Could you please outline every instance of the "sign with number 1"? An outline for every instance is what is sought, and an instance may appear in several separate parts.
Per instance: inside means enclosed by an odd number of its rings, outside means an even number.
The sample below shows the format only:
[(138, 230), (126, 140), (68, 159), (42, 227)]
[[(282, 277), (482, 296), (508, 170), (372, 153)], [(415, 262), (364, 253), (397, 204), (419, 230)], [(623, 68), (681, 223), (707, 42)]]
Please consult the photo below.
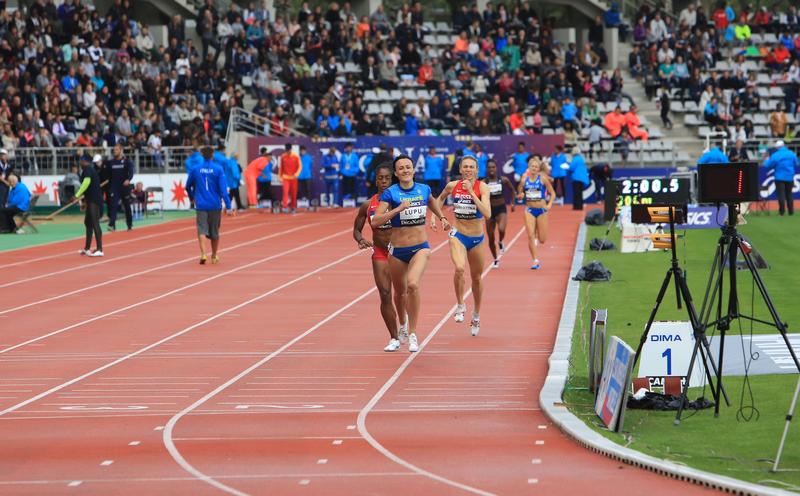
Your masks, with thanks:
[[(694, 345), (694, 337), (690, 322), (674, 321), (676, 322), (654, 322), (642, 350), (637, 377), (664, 377), (677, 376), (684, 377), (687, 373)], [(702, 384), (703, 376), (702, 361), (697, 357), (690, 381), (690, 385), (698, 386)]]

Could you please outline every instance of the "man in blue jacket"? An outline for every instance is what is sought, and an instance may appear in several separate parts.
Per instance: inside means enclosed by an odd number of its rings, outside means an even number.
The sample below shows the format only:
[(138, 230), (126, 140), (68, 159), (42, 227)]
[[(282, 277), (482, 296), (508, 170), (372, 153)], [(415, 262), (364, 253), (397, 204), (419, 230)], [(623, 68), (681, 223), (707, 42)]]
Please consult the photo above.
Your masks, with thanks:
[(774, 180), (778, 196), (779, 210), (779, 214), (783, 216), (788, 206), (788, 215), (794, 215), (793, 191), (794, 179), (798, 162), (798, 158), (796, 154), (786, 147), (783, 141), (779, 140), (776, 144), (776, 149), (764, 163), (766, 170), (774, 170)]
[(441, 185), (446, 165), (444, 157), (436, 153), (436, 149), (434, 146), (430, 146), (428, 154), (424, 156), (424, 165), (423, 180), (431, 189), (433, 196), (438, 197), (441, 191)]
[(565, 193), (565, 178), (567, 174), (568, 163), (566, 153), (565, 155), (563, 145), (558, 144), (555, 153), (551, 155), (551, 159), (550, 163), (551, 169), (551, 175), (553, 179), (553, 185), (556, 196), (556, 202), (563, 204)]
[(198, 240), (201, 254), (200, 265), (205, 264), (207, 260), (205, 237), (211, 240), (212, 255), (211, 264), (219, 263), (218, 253), (219, 241), (219, 229), (221, 221), (221, 206), (224, 201), (228, 216), (235, 213), (231, 208), (230, 198), (227, 191), (225, 174), (222, 168), (214, 162), (214, 150), (210, 147), (205, 147), (202, 152), (203, 164), (190, 170), (186, 184), (186, 189), (196, 213)]
[(697, 164), (699, 165), (703, 164), (720, 163), (729, 163), (729, 159), (727, 155), (717, 146), (716, 146), (707, 150), (702, 154), (698, 160)]
[(352, 143), (346, 143), (344, 151), (341, 156), (340, 163), (341, 167), (340, 171), (342, 182), (342, 194), (343, 198), (351, 198), (355, 199), (356, 195), (356, 177), (359, 172), (359, 158), (358, 154), (354, 152)]
[(0, 210), (0, 233), (11, 233), (16, 232), (21, 233), (22, 231), (18, 230), (13, 217), (28, 212), (31, 194), (27, 187), (21, 182), (16, 174), (11, 173), (6, 180), (8, 184), (9, 190), (6, 203)]
[(236, 205), (236, 209), (241, 209), (239, 197), (239, 188), (241, 177), (241, 170), (236, 159), (227, 157), (224, 152), (225, 146), (221, 144), (213, 155), (213, 160), (215, 164), (221, 167), (225, 175), (227, 190), (232, 202), (235, 201)]
[(327, 205), (329, 209), (335, 205), (338, 206), (338, 197), (337, 193), (339, 172), (341, 167), (341, 163), (340, 158), (337, 154), (335, 147), (331, 146), (328, 151), (328, 154), (323, 155), (322, 162), (322, 171), (326, 189)]
[(573, 155), (568, 168), (572, 182), (573, 202), (573, 210), (583, 210), (583, 191), (589, 184), (589, 176), (585, 161), (576, 146), (576, 150)]
[(191, 155), (189, 155), (185, 161), (185, 169), (188, 174), (194, 168), (203, 164), (203, 158), (198, 148)]
[(519, 142), (517, 152), (513, 154), (512, 158), (514, 170), (514, 176), (515, 183), (519, 182), (520, 178), (524, 175), (528, 168), (528, 159), (530, 155), (525, 149), (525, 142)]
[(303, 144), (299, 147), (301, 166), (301, 171), (298, 177), (298, 196), (307, 200), (311, 200), (311, 183), (313, 167), (313, 156), (308, 153), (307, 149)]

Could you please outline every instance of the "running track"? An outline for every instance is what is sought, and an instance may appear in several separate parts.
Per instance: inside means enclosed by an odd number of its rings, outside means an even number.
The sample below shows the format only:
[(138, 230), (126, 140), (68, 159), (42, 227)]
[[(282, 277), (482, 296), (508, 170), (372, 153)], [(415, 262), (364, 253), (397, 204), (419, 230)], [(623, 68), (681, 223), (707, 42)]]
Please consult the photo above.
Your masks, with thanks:
[(221, 265), (198, 266), (192, 220), (104, 235), (106, 258), (97, 260), (78, 257), (79, 240), (2, 253), (4, 264), (0, 284), (0, 454), (0, 494), (401, 494), (670, 494), (708, 491), (603, 458), (579, 447), (550, 425), (536, 404), (561, 310), (580, 215), (562, 208), (551, 213), (553, 229), (538, 272), (528, 270), (529, 259), (519, 211), (512, 215), (501, 270), (486, 271), (482, 334), (471, 338), (467, 325), (453, 323), (452, 269), (443, 233), (429, 234), (435, 251), (424, 278), (419, 354), (381, 352), (388, 338), (378, 311), (368, 252), (357, 252), (351, 236), (352, 211), (282, 216), (251, 214), (224, 220)]

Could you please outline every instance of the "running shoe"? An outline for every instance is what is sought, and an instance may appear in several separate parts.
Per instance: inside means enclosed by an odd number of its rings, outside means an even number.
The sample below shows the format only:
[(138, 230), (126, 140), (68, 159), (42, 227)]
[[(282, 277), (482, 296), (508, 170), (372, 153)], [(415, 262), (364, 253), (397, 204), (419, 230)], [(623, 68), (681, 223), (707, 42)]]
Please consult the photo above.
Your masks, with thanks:
[(399, 340), (393, 338), (384, 349), (385, 352), (392, 352), (396, 351), (400, 348), (401, 344)]
[(107, 229), (108, 229), (109, 232), (113, 232), (115, 231), (115, 227), (110, 225), (109, 225)]
[(454, 321), (459, 323), (464, 321), (464, 315), (466, 311), (466, 305), (464, 304), (457, 304), (454, 316)]
[(496, 269), (500, 267), (499, 259), (495, 259), (492, 265), (493, 268)]
[(531, 267), (532, 270), (536, 270), (540, 269), (540, 263), (538, 260), (534, 260), (534, 262), (532, 266)]
[(409, 352), (417, 352), (419, 351), (419, 347), (416, 335), (415, 333), (411, 333), (409, 336), (409, 344), (408, 348)]
[(505, 246), (503, 242), (501, 242), (503, 241), (499, 242), (499, 246), (501, 253), (505, 253)]
[(476, 336), (479, 334), (480, 330), (480, 318), (477, 314), (473, 314), (470, 327), (470, 331), (472, 336)]
[(212, 256), (211, 263), (214, 264), (218, 264), (219, 262), (220, 261), (218, 256)]
[(104, 255), (104, 253), (102, 251), (96, 250), (88, 254), (88, 256), (93, 257), (103, 257)]
[(400, 325), (398, 331), (398, 339), (401, 344), (403, 344), (407, 342), (408, 338), (408, 317), (406, 314), (406, 319), (405, 323)]
[(206, 264), (207, 260), (207, 256), (204, 254), (200, 256), (199, 264), (203, 265)]
[(91, 253), (90, 250), (80, 249), (79, 251), (79, 255), (89, 255)]

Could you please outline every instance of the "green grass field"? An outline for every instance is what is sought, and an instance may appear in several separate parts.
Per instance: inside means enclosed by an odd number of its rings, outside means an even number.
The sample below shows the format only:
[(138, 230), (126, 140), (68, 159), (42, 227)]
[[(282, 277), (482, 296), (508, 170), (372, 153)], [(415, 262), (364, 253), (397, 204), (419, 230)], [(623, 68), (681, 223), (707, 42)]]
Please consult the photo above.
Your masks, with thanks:
[[(85, 232), (83, 222), (83, 215), (75, 209), (75, 213), (65, 213), (57, 217), (55, 221), (34, 221), (39, 232), (34, 234), (26, 228), (27, 233), (19, 235), (13, 234), (0, 234), (0, 251), (28, 247), (76, 238), (82, 238)], [(134, 222), (134, 229), (145, 226), (192, 216), (193, 211), (167, 211), (163, 218), (149, 217), (145, 220), (138, 220)], [(106, 221), (102, 221), (101, 225), (106, 233)], [(123, 212), (120, 226), (124, 227), (124, 214)]]
[[(779, 488), (800, 491), (800, 419), (796, 416), (781, 463), (782, 472), (769, 473), (774, 458), (797, 379), (797, 374), (756, 376), (751, 378), (753, 402), (744, 394), (744, 407), (753, 404), (761, 414), (757, 421), (737, 421), (737, 412), (742, 404), (743, 377), (730, 376), (725, 384), (732, 403), (731, 407), (722, 406), (719, 418), (714, 418), (712, 409), (685, 414), (681, 426), (673, 426), (674, 412), (627, 410), (623, 434), (607, 432), (594, 412), (593, 397), (587, 390), (587, 348), (589, 316), (592, 308), (607, 308), (609, 312), (607, 334), (620, 337), (635, 350), (670, 262), (669, 252), (622, 254), (617, 249), (601, 253), (586, 251), (583, 263), (599, 259), (613, 274), (611, 283), (581, 283), (579, 312), (574, 333), (570, 376), (564, 398), (572, 411), (590, 426), (616, 442), (651, 455), (707, 471)], [(760, 273), (782, 319), (790, 324), (790, 331), (798, 332), (800, 319), (797, 291), (800, 286), (800, 272), (795, 268), (800, 259), (795, 244), (800, 238), (800, 217), (771, 216), (748, 216), (748, 224), (739, 227), (772, 266)], [(686, 237), (679, 241), (679, 259), (686, 272), (692, 295), (699, 310), (720, 230), (688, 230)], [(656, 320), (689, 320), (684, 310), (678, 311), (675, 304), (675, 291), (670, 287)], [(739, 271), (739, 293), (742, 313), (751, 313), (752, 277), (746, 272)], [(769, 321), (764, 305), (757, 297), (753, 315)], [(604, 235), (606, 227), (588, 227), (587, 240)], [(774, 333), (778, 331), (757, 324), (752, 331), (759, 333)], [(621, 234), (614, 228), (610, 238), (619, 248)], [(693, 400), (703, 392), (699, 387), (689, 392)], [(743, 332), (748, 335), (751, 326), (743, 322)], [(734, 324), (730, 332), (739, 334), (738, 324)]]

